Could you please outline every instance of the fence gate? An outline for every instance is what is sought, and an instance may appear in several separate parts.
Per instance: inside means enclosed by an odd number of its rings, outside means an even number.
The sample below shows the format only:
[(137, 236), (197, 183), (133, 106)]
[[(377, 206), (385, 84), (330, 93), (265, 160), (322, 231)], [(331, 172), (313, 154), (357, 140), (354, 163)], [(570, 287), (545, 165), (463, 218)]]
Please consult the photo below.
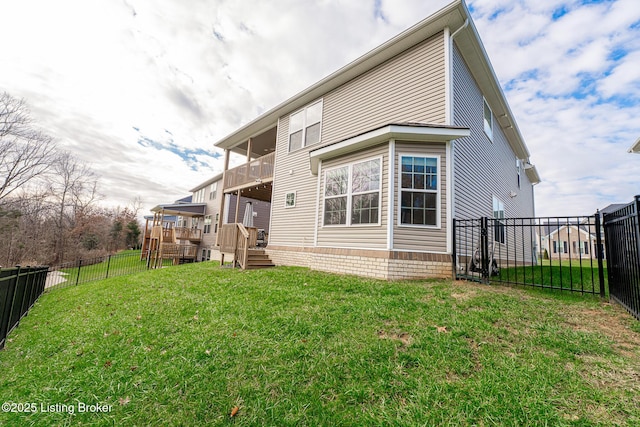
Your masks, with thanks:
[(606, 251), (608, 255), (608, 275), (610, 296), (633, 314), (636, 318), (640, 319), (640, 196), (636, 196), (633, 202), (615, 211), (603, 216)]
[(478, 219), (454, 220), (453, 245), (453, 266), (456, 278), (479, 281), (484, 283), (497, 282), (553, 289), (606, 296), (606, 273), (599, 215), (592, 216), (519, 218), (503, 218), (497, 219), (484, 217)]

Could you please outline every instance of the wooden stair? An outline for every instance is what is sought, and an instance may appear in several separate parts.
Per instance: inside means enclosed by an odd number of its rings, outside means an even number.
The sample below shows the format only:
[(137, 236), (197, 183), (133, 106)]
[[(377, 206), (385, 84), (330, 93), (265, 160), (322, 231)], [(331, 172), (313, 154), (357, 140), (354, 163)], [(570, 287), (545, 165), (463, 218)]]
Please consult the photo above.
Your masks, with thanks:
[(249, 249), (248, 252), (247, 269), (254, 269), (274, 267), (275, 266), (269, 257), (266, 253), (264, 249)]

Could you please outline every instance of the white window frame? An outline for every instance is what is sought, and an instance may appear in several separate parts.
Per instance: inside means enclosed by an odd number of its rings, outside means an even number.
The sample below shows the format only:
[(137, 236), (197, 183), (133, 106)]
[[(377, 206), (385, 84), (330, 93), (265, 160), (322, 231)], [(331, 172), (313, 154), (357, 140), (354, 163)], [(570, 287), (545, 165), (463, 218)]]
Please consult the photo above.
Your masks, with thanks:
[[(399, 152), (397, 158), (397, 196), (396, 223), (398, 227), (407, 228), (434, 229), (442, 229), (441, 218), (442, 214), (441, 197), (441, 183), (442, 179), (441, 162), (441, 156), (434, 154), (410, 152)], [(437, 177), (437, 190), (403, 189), (409, 191), (415, 191), (427, 193), (436, 193), (436, 225), (406, 224), (402, 223), (402, 204), (401, 200), (403, 188), (402, 187), (402, 157), (411, 157), (434, 158), (436, 159)]]
[[(294, 112), (289, 115), (288, 144), (288, 152), (295, 152), (303, 149), (309, 146), (317, 144), (322, 140), (323, 106), (323, 98), (308, 105), (301, 109)], [(318, 135), (318, 141), (312, 144), (306, 144), (306, 139), (307, 129), (314, 124), (319, 123), (320, 127)], [(316, 105), (320, 105), (320, 120), (317, 122), (307, 123), (307, 117), (306, 113), (309, 108), (316, 106)], [(293, 149), (291, 147), (291, 135), (299, 131), (302, 131), (301, 138), (301, 147)], [(302, 129), (292, 129), (291, 127), (292, 117), (302, 112)]]
[[(295, 191), (291, 192), (287, 192), (285, 195), (285, 206), (283, 206), (287, 209), (296, 207), (297, 192)], [(293, 204), (289, 204), (289, 196), (292, 195)]]
[[(382, 193), (383, 181), (382, 173), (383, 171), (383, 156), (376, 156), (369, 158), (363, 159), (343, 164), (323, 170), (324, 175), (323, 184), (321, 189), (322, 195), (321, 221), (322, 227), (366, 227), (381, 226), (382, 208), (382, 203), (383, 191)], [(346, 212), (346, 220), (345, 224), (324, 224), (325, 201), (328, 197), (325, 196), (327, 181), (327, 173), (333, 170), (341, 169), (347, 167), (347, 194), (336, 196), (330, 196), (328, 198), (347, 197)], [(367, 162), (379, 160), (379, 187), (377, 191), (375, 190), (363, 192), (352, 192), (353, 165)], [(352, 199), (354, 195), (370, 194), (378, 192), (378, 221), (375, 223), (352, 224), (351, 220), (352, 212)]]
[(209, 200), (215, 200), (217, 196), (217, 186), (218, 182), (216, 181), (210, 185)]
[(520, 159), (518, 158), (516, 158), (516, 162), (517, 178), (517, 183), (518, 189), (521, 189), (521, 177), (522, 163)]
[(211, 230), (212, 219), (211, 215), (206, 215), (204, 216), (203, 229), (203, 234), (210, 234)]
[[(495, 220), (504, 220), (506, 217), (505, 209), (505, 205), (503, 201), (499, 198), (493, 194), (492, 201), (492, 218)], [(506, 226), (504, 221), (500, 223), (500, 227), (498, 226), (498, 222), (494, 222), (494, 234), (492, 238), (494, 242), (502, 244), (506, 244), (507, 235)], [(498, 212), (502, 212), (502, 217), (495, 217), (496, 207), (496, 201), (498, 204)], [(502, 230), (500, 235), (501, 239), (496, 240), (496, 236), (500, 228)]]
[(193, 203), (204, 203), (205, 199), (205, 195), (206, 189), (204, 188), (202, 188), (194, 192), (194, 194), (192, 200)]
[[(494, 118), (493, 112), (485, 98), (483, 97), (482, 117), (483, 119), (483, 128), (485, 133), (491, 142), (493, 142), (493, 134), (494, 122), (493, 118)], [(485, 109), (489, 111), (490, 115), (489, 122), (485, 116)]]

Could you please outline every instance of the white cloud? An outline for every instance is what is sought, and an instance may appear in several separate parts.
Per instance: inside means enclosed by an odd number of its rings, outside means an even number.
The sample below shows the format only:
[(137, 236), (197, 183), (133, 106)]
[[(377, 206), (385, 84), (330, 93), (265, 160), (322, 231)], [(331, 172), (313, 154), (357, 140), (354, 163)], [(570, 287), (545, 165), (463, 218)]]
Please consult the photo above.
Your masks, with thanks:
[[(169, 129), (175, 144), (184, 149), (213, 149), (213, 143), (243, 124), (446, 5), (449, 1), (389, 0), (358, 2), (343, 0), (244, 2), (228, 0), (180, 2), (176, 0), (107, 2), (24, 0), (4, 5), (0, 36), (5, 42), (0, 60), (0, 89), (27, 99), (40, 125), (83, 159), (93, 164), (103, 177), (103, 191), (109, 200), (122, 205), (139, 193), (149, 206), (180, 198), (191, 188), (221, 170), (221, 161), (211, 161), (211, 168), (195, 172), (177, 154), (139, 145), (134, 126), (150, 138), (162, 139)], [(538, 214), (589, 213), (609, 203), (624, 201), (640, 191), (637, 176), (640, 157), (627, 154), (626, 149), (640, 134), (640, 108), (636, 102), (618, 103), (608, 98), (640, 94), (640, 78), (636, 64), (640, 63), (640, 11), (635, 0), (622, 0), (584, 5), (578, 0), (468, 0), (474, 20), (524, 136), (544, 181), (536, 189)], [(563, 7), (566, 13), (555, 21), (551, 16)]]

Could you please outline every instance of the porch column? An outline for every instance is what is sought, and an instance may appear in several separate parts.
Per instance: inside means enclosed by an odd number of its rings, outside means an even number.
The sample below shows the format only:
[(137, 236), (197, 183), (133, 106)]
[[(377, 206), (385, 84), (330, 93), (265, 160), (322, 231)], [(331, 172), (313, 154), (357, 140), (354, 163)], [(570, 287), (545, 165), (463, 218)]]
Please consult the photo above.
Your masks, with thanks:
[(223, 170), (222, 183), (220, 191), (221, 197), (218, 224), (216, 236), (216, 240), (215, 245), (219, 247), (219, 237), (221, 233), (222, 226), (224, 217), (225, 201), (225, 196), (226, 172), (228, 170), (229, 164), (230, 151), (227, 149), (224, 150), (225, 154), (224, 165)]
[(238, 190), (237, 193), (236, 207), (235, 216), (235, 221), (237, 224), (238, 220), (239, 211), (240, 203), (240, 199), (242, 194), (242, 190)]

